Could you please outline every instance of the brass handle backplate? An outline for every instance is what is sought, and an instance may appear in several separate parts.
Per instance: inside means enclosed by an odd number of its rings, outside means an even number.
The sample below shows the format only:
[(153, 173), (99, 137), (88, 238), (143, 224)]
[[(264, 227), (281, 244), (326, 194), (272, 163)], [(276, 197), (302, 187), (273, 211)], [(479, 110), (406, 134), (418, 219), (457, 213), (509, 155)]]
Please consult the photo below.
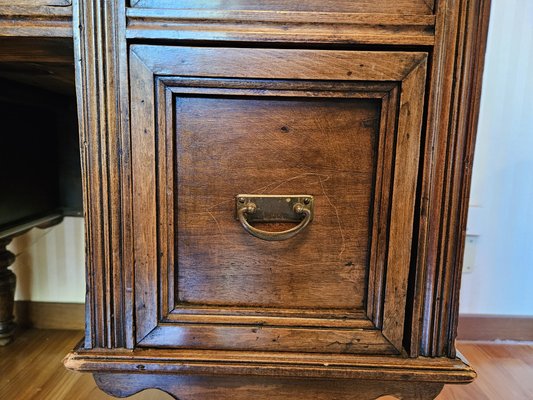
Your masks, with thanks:
[[(260, 239), (270, 241), (277, 241), (290, 239), (302, 231), (313, 219), (314, 199), (312, 195), (255, 195), (241, 194), (236, 196), (236, 218), (247, 232)], [(276, 232), (260, 230), (250, 224), (254, 222), (298, 222), (298, 225), (290, 229)]]

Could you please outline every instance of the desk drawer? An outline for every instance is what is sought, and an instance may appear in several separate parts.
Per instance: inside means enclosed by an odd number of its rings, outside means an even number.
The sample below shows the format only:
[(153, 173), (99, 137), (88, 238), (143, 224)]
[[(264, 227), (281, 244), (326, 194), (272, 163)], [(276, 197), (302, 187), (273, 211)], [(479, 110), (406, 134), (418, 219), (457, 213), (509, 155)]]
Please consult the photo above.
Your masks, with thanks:
[[(136, 328), (138, 346), (186, 348), (351, 353), (394, 354), (402, 352), (405, 299), (410, 264), (412, 232), (425, 85), (426, 53), (212, 48), (133, 45), (130, 51), (132, 159), (133, 164)], [(308, 196), (314, 204), (312, 221), (293, 237), (285, 240), (264, 240), (249, 233), (236, 217), (239, 193), (260, 196)], [(255, 223), (257, 229), (279, 232), (298, 225), (299, 221)]]

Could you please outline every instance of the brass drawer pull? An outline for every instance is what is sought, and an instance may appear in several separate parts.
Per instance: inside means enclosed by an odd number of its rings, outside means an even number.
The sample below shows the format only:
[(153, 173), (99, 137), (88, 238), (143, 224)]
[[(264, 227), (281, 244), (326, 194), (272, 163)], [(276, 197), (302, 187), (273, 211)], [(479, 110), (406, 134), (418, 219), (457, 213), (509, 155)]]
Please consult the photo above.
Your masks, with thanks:
[[(236, 196), (236, 217), (240, 222), (245, 230), (252, 235), (260, 239), (270, 241), (277, 241), (290, 239), (302, 231), (311, 222), (313, 215), (314, 197), (309, 195), (241, 195)], [(252, 226), (249, 222), (300, 222), (297, 226), (287, 230), (276, 232), (266, 231), (258, 229)]]

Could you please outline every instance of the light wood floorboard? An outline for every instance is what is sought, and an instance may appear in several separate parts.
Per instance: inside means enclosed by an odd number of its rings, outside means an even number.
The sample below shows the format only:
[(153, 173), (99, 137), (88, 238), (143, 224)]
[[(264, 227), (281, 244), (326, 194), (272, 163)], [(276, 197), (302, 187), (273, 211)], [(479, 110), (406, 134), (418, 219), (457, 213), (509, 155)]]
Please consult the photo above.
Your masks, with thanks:
[[(78, 373), (66, 370), (61, 363), (62, 359), (76, 344), (82, 338), (82, 332), (78, 331), (30, 329), (19, 333), (15, 341), (10, 345), (0, 349), (0, 399), (13, 400), (97, 400), (112, 399), (97, 388), (90, 374)], [(533, 400), (533, 344), (501, 344), (474, 342), (460, 342), (457, 347), (479, 373), (475, 382), (469, 385), (451, 385), (446, 387), (437, 399), (443, 400)], [(149, 390), (128, 398), (134, 400), (170, 400), (171, 396), (155, 390)]]
[(505, 343), (485, 342), (459, 342), (457, 348), (475, 369), (478, 375), (477, 379), (470, 385), (447, 385), (437, 398), (439, 400), (533, 400), (533, 342), (509, 342)]

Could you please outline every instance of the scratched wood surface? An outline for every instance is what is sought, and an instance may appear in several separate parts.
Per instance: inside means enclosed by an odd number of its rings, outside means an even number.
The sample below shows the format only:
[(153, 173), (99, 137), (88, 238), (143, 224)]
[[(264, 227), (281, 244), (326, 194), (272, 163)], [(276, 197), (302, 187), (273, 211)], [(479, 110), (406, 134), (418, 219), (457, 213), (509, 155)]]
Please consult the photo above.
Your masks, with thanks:
[[(178, 302), (198, 304), (323, 309), (360, 309), (364, 306), (365, 278), (368, 265), (371, 203), (380, 114), (378, 101), (325, 99), (319, 100), (294, 99), (186, 98), (176, 100), (177, 176), (176, 180), (177, 250), (178, 267), (177, 290)], [(292, 240), (275, 242), (264, 241), (247, 234), (235, 219), (233, 198), (237, 193), (258, 194), (309, 194), (315, 197), (315, 215), (310, 225)], [(267, 223), (260, 228), (275, 231)]]

